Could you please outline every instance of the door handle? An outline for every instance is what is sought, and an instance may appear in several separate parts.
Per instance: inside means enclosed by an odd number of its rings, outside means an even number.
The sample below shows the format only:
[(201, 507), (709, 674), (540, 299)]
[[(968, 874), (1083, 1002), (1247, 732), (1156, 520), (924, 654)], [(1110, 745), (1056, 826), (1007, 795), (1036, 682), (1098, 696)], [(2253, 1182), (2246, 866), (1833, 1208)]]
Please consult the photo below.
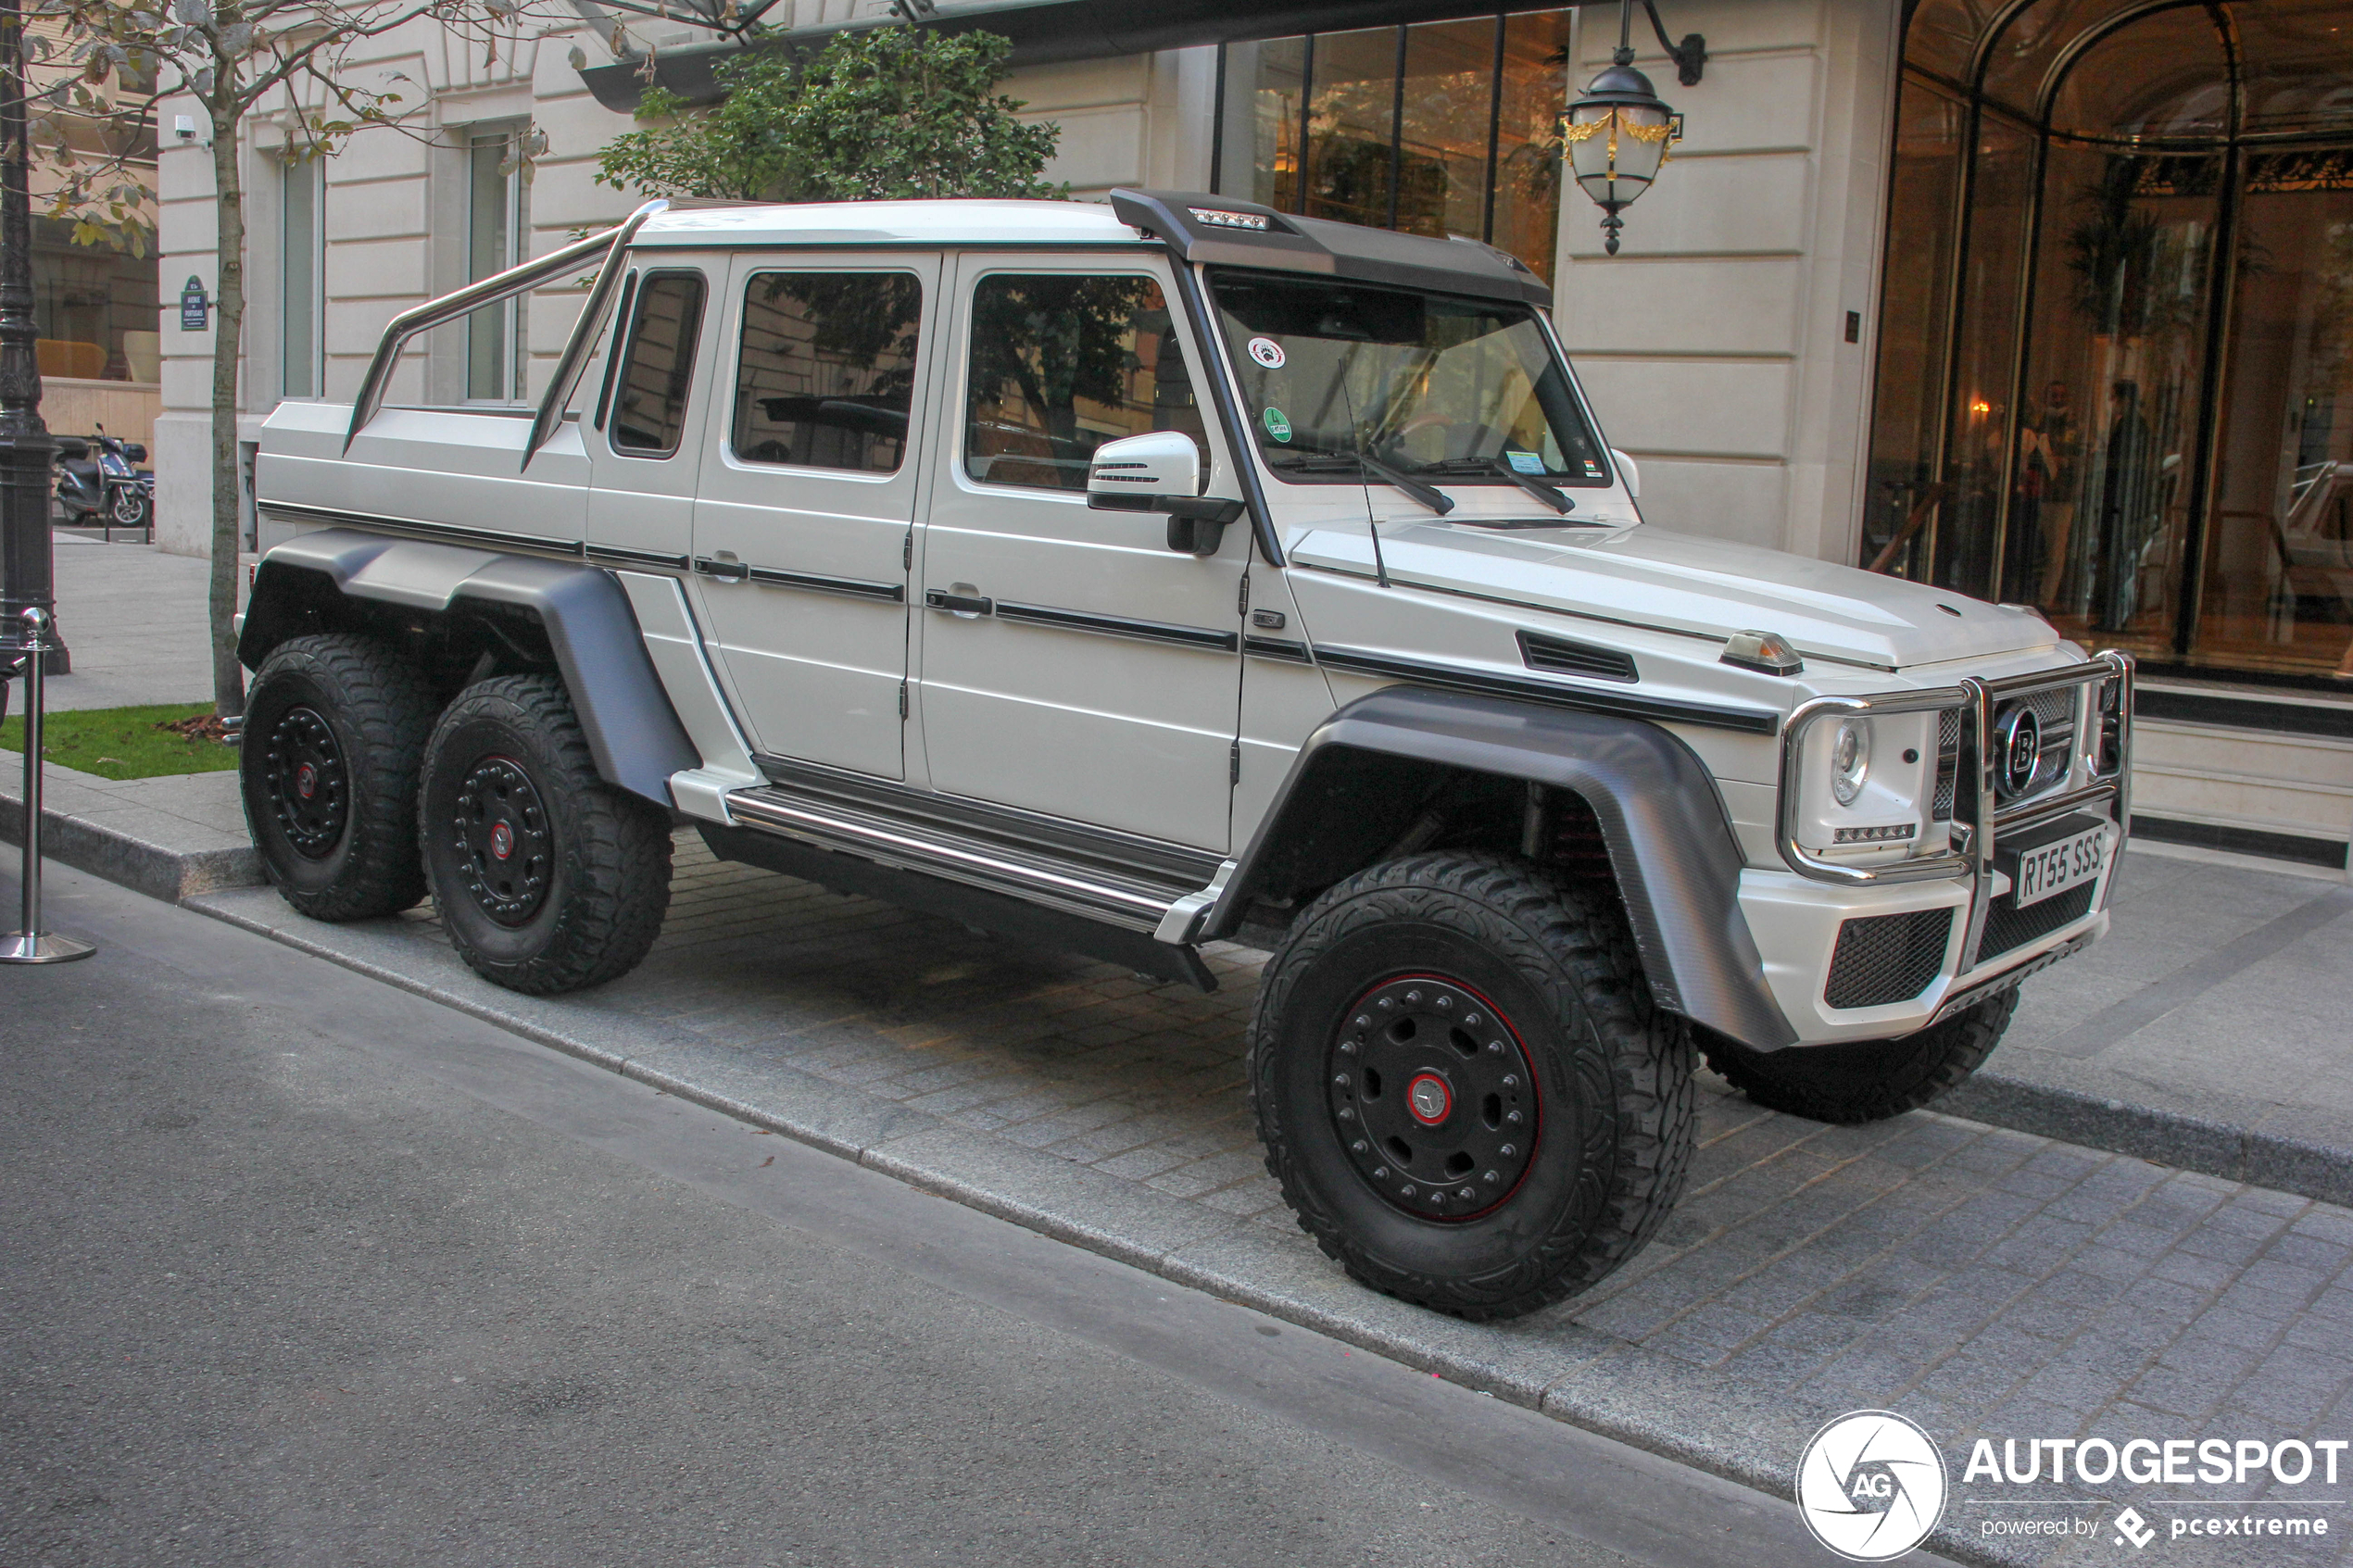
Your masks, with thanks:
[(988, 615), (993, 613), (994, 604), (990, 598), (984, 596), (971, 596), (937, 590), (927, 590), (924, 600), (927, 608), (963, 614)]
[(741, 582), (748, 580), (751, 568), (746, 563), (733, 560), (724, 560), (698, 557), (693, 559), (693, 570), (698, 573), (722, 581)]

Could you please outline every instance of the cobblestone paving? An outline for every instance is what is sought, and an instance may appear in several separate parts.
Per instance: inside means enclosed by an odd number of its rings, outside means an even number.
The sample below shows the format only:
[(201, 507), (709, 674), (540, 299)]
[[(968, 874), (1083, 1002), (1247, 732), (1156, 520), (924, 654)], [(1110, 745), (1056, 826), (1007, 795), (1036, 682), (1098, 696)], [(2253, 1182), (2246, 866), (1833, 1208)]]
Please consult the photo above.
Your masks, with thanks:
[[(1652, 1248), (1602, 1287), (1562, 1308), (1490, 1332), (1518, 1342), (1551, 1340), (1598, 1365), (1615, 1357), (1680, 1366), (1704, 1384), (1825, 1411), (1891, 1408), (1921, 1422), (1947, 1449), (1957, 1492), (1987, 1519), (2032, 1515), (2020, 1501), (2121, 1495), (2112, 1486), (1960, 1484), (1975, 1436), (2032, 1438), (2353, 1437), (2353, 1212), (2283, 1194), (1930, 1113), (1845, 1130), (1760, 1111), (1705, 1077), (1700, 1152), (1692, 1189)], [(719, 864), (683, 834), (672, 913), (655, 953), (635, 975), (579, 1001), (691, 1032), (758, 1061), (780, 1063), (1151, 1189), (1308, 1250), (1261, 1162), (1244, 1082), (1243, 1038), (1261, 955), (1234, 947), (1209, 953), (1223, 987), (1210, 997), (739, 866)], [(2334, 1486), (2237, 1485), (2132, 1491), (2144, 1512), (2177, 1494), (2184, 1514), (2221, 1498), (2353, 1499), (2353, 1452)], [(2353, 1506), (2336, 1507), (2326, 1540), (2264, 1542), (2260, 1562), (2340, 1562), (2353, 1540)], [(2049, 1561), (2114, 1554), (2107, 1528)]]

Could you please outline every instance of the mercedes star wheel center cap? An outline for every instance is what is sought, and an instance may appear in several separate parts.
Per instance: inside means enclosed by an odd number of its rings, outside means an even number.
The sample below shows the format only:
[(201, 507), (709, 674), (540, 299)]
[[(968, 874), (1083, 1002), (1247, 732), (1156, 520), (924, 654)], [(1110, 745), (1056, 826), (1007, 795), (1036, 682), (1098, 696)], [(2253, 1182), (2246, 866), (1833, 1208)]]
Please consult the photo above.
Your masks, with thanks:
[(318, 780), (318, 773), (314, 765), (306, 762), (298, 766), (294, 779), (298, 797), (306, 800), (309, 799), (315, 795)]
[(503, 821), (493, 825), (489, 837), (489, 846), (495, 858), (502, 861), (510, 858), (514, 846), (514, 834), (511, 826)]
[(1451, 1109), (1452, 1096), (1445, 1081), (1434, 1073), (1426, 1073), (1415, 1077), (1408, 1086), (1409, 1110), (1416, 1121), (1426, 1126), (1435, 1127), (1445, 1121)]

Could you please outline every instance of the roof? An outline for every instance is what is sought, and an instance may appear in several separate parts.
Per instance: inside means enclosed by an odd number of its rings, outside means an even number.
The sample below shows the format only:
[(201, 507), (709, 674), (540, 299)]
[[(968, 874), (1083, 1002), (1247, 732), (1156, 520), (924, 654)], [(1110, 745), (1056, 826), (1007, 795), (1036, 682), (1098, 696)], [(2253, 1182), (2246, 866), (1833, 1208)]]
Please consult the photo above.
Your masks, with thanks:
[(1164, 243), (1187, 261), (1351, 278), (1364, 282), (1502, 298), (1541, 307), (1551, 304), (1551, 292), (1525, 265), (1494, 247), (1465, 239), (1439, 239), (1300, 217), (1236, 198), (1195, 193), (1119, 190), (1110, 203), (978, 199), (808, 204), (692, 205), (673, 207), (649, 218), (635, 237), (635, 247), (724, 245), (827, 248), (1049, 246), (1127, 247)]
[(635, 246), (765, 245), (846, 248), (907, 245), (971, 246), (1011, 245), (1134, 246), (1144, 243), (1136, 229), (1120, 220), (1110, 207), (1098, 203), (1046, 200), (944, 199), (807, 204), (756, 203), (676, 207), (650, 217), (633, 241)]

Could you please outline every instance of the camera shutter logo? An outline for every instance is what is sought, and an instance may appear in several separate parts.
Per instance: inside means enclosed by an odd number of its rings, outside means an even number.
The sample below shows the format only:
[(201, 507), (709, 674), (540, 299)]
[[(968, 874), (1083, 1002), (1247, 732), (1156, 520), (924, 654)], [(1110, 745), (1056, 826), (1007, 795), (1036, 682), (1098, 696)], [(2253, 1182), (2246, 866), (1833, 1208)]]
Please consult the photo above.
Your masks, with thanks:
[(1832, 1552), (1853, 1561), (1876, 1562), (1899, 1557), (1918, 1546), (1939, 1522), (1946, 1500), (1947, 1474), (1941, 1454), (1924, 1430), (1906, 1418), (1889, 1411), (1865, 1411), (1847, 1413), (1825, 1425), (1806, 1447), (1797, 1474), (1796, 1495), (1805, 1522), (1817, 1539)]

